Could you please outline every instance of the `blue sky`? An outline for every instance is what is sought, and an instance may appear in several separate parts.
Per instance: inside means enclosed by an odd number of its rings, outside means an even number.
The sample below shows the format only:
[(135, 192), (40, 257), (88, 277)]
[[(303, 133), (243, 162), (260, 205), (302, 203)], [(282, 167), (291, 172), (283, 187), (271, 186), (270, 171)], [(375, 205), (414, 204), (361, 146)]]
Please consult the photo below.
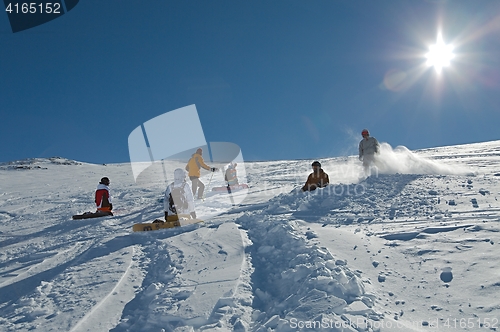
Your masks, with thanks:
[[(500, 2), (495, 0), (459, 1), (418, 0), (238, 1), (179, 1), (85, 0), (60, 18), (28, 30), (12, 33), (6, 13), (0, 17), (0, 161), (57, 156), (93, 163), (125, 162), (129, 160), (127, 139), (132, 130), (149, 119), (174, 109), (195, 104), (208, 142), (225, 141), (239, 144), (246, 160), (314, 159), (355, 154), (361, 131), (365, 127), (380, 141), (415, 149), (500, 139)], [(424, 65), (429, 45), (435, 43), (439, 30), (445, 42), (454, 44), (455, 59), (440, 74)], [(165, 144), (176, 141), (165, 127)], [(183, 127), (189, 136), (189, 123), (174, 124)]]

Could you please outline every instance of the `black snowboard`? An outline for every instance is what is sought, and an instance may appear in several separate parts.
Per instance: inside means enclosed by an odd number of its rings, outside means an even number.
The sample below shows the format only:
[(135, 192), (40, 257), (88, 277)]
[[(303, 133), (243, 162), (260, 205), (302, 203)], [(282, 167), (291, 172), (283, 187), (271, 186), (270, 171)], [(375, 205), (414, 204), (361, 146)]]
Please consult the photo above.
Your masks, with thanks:
[(96, 218), (106, 216), (113, 216), (112, 212), (108, 212), (98, 211), (96, 212), (86, 212), (82, 214), (78, 215), (73, 215), (72, 218), (73, 220), (82, 219)]

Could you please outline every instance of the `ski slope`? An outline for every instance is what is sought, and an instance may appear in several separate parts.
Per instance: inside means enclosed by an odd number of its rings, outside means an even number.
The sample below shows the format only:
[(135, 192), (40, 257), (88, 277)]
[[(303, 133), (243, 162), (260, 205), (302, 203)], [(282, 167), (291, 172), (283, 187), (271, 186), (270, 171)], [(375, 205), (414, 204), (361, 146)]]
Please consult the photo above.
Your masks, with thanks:
[[(403, 147), (393, 148), (383, 143), (379, 175), (364, 178), (359, 161), (354, 156), (320, 160), (332, 184), (311, 194), (296, 191), (310, 172), (310, 160), (256, 162), (246, 163), (246, 178), (251, 190), (238, 206), (233, 207), (222, 194), (207, 193), (205, 201), (197, 201), (197, 213), (205, 219), (205, 223), (151, 232), (131, 233), (133, 223), (148, 222), (164, 215), (162, 198), (166, 183), (154, 171), (139, 185), (134, 182), (130, 164), (93, 165), (60, 158), (34, 159), (0, 164), (0, 331), (315, 331), (479, 331), (500, 329), (500, 261), (498, 248), (500, 241), (500, 141), (428, 149), (412, 152)], [(72, 214), (94, 210), (93, 194), (99, 179), (104, 176), (110, 177), (115, 217), (72, 221)], [(221, 186), (222, 182), (214, 179), (210, 186)], [(201, 180), (208, 184), (210, 174), (205, 174)]]

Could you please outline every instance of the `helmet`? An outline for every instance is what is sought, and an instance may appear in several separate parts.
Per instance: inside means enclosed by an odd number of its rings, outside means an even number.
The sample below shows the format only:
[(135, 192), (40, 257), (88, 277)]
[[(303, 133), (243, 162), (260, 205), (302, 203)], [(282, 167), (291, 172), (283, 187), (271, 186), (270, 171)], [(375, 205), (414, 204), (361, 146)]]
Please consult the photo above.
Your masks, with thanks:
[(186, 177), (186, 174), (184, 170), (180, 168), (176, 168), (174, 172), (174, 181), (178, 183), (184, 181)]
[(321, 163), (318, 161), (314, 161), (312, 164), (312, 166), (317, 166), (321, 167)]
[(103, 177), (102, 179), (101, 177), (100, 184), (109, 185), (110, 183), (110, 181), (108, 177)]
[(363, 129), (361, 133), (363, 135), (367, 134), (368, 135), (369, 135), (369, 131), (367, 129)]

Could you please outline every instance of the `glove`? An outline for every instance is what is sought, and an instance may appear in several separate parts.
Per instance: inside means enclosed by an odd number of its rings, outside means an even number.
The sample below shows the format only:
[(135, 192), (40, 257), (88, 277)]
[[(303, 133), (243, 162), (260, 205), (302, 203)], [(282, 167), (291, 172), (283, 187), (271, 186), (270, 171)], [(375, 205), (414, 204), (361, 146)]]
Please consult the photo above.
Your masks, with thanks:
[(196, 216), (196, 212), (191, 212), (190, 214), (193, 219), (194, 219), (198, 218)]
[(212, 167), (211, 170), (212, 172), (216, 172), (218, 169), (214, 167)]

